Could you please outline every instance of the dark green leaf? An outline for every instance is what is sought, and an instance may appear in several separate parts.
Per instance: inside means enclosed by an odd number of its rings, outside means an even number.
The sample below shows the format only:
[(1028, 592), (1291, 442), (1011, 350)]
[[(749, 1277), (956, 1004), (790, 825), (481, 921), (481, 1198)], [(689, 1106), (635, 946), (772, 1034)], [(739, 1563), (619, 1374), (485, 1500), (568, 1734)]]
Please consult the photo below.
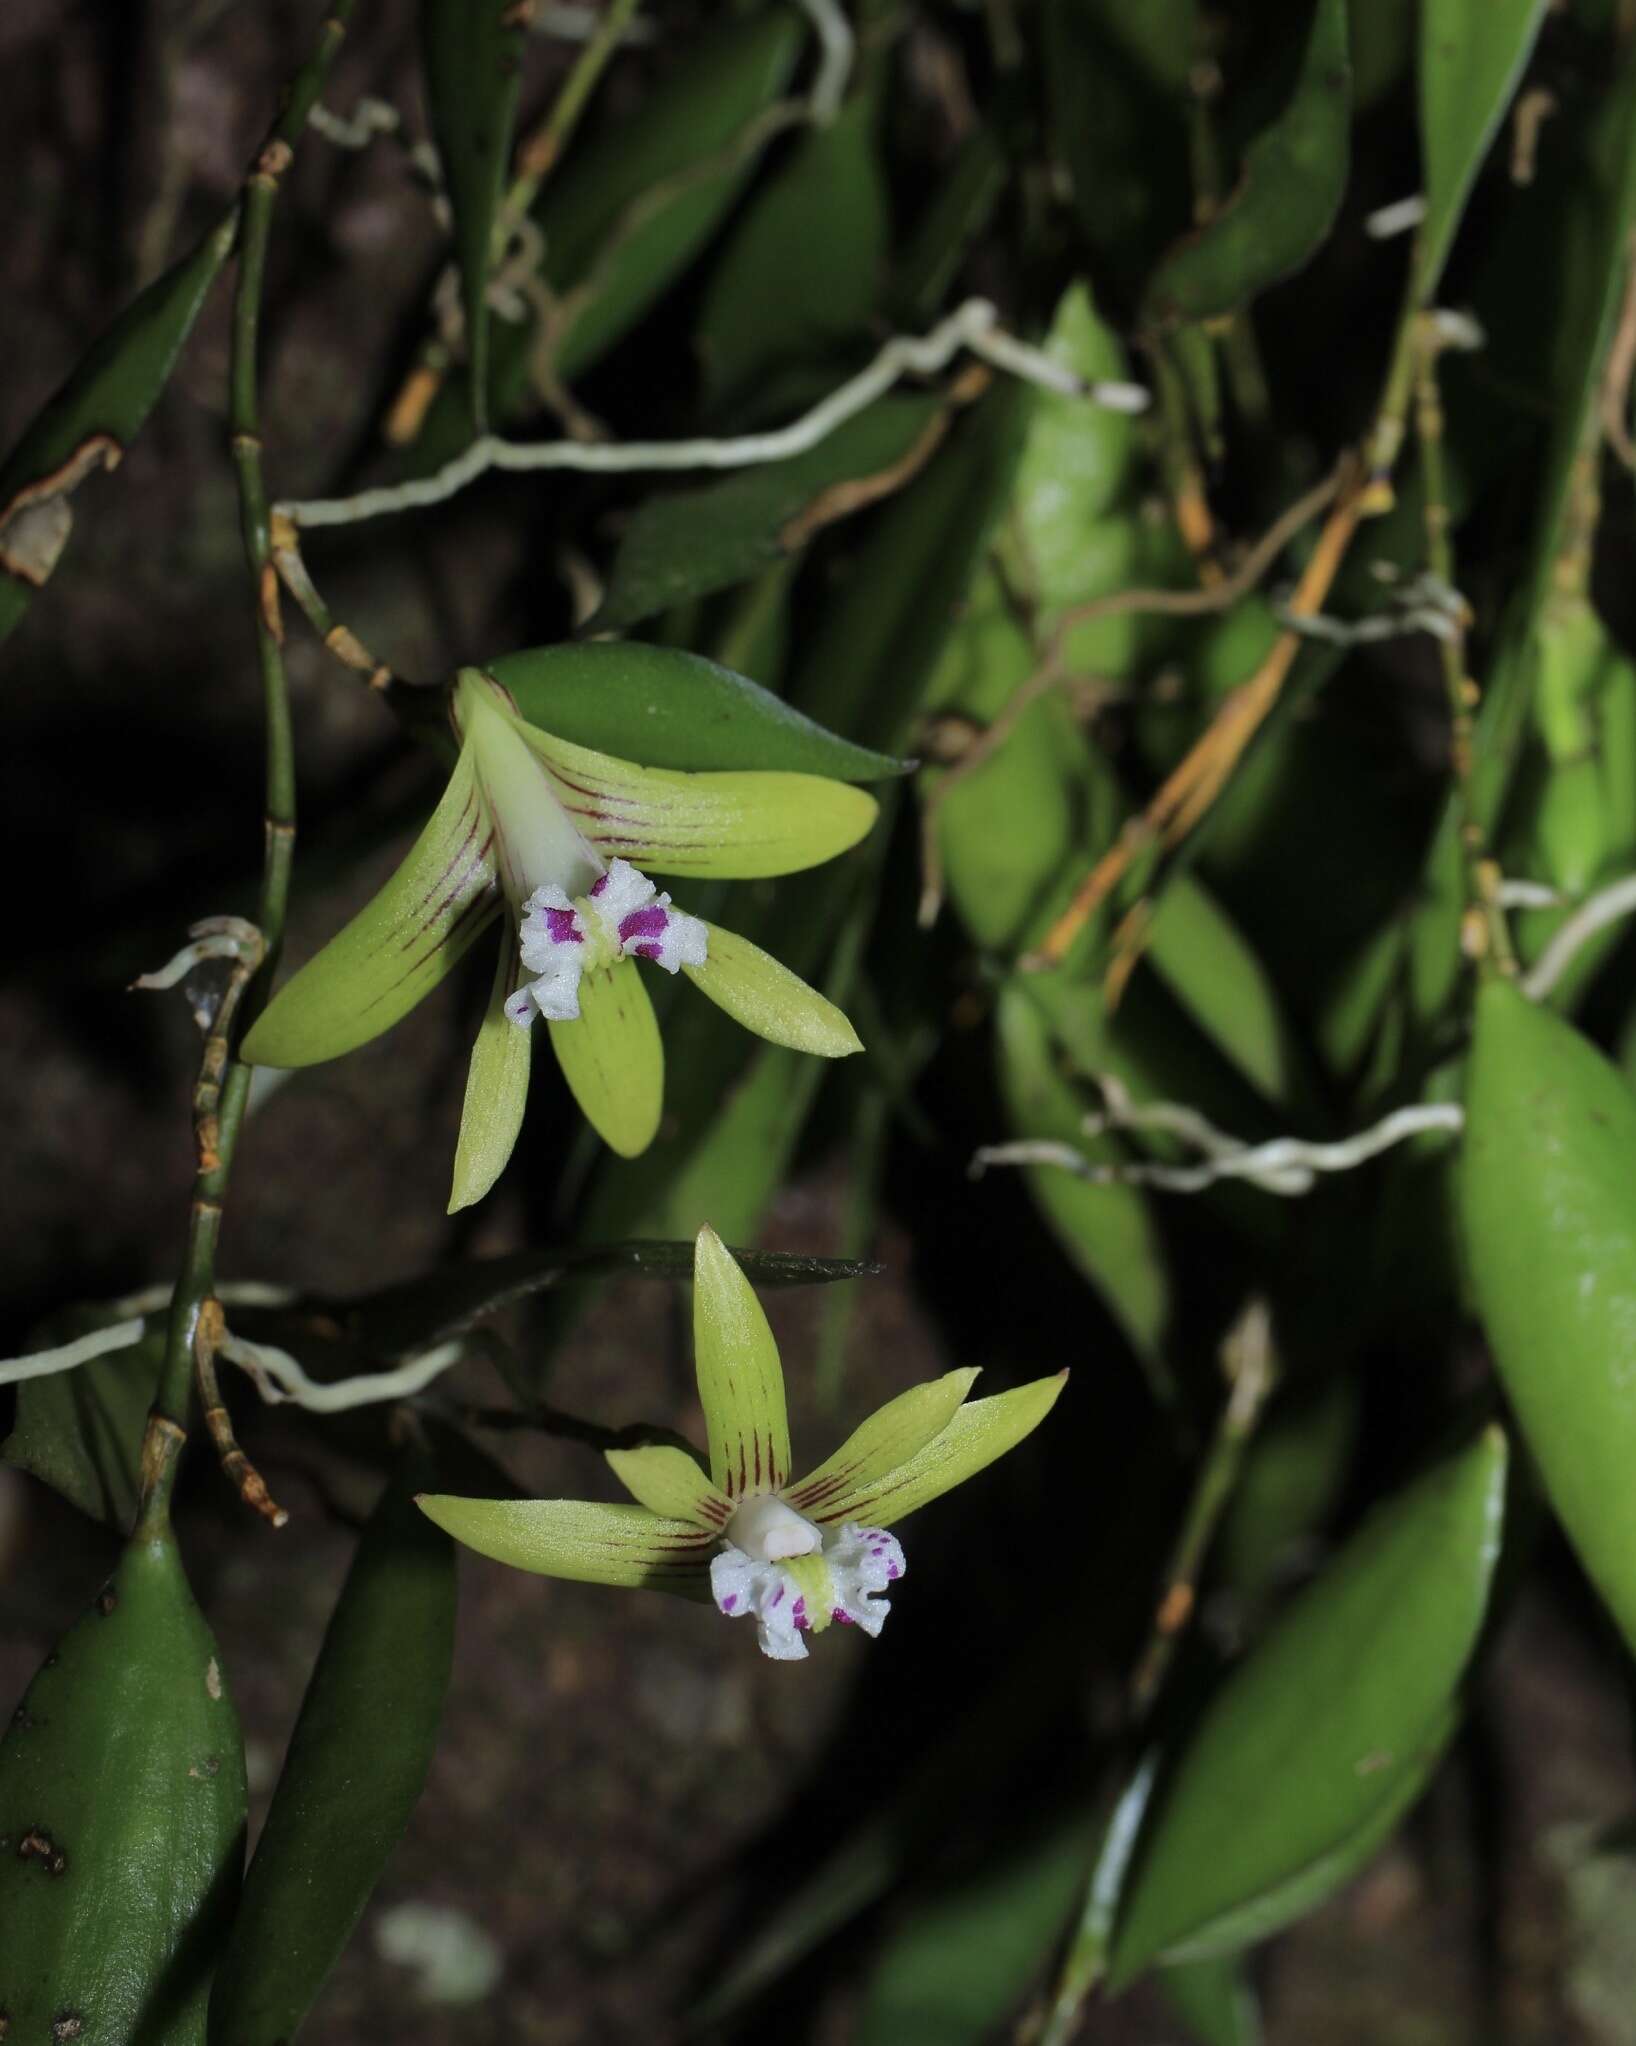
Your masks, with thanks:
[(1636, 1314), (1636, 1201), (1632, 1195), (1631, 1160), (1636, 1154), (1636, 1099), (1621, 1072), (1565, 1020), (1532, 1003), (1514, 986), (1494, 979), (1479, 991), (1458, 1182), (1461, 1231), (1476, 1304), (1506, 1388), (1555, 1510), (1627, 1640), (1636, 1645), (1636, 1490), (1628, 1480), (1636, 1447), (1636, 1385), (1630, 1366)]
[(1280, 116), (1249, 146), (1239, 185), (1210, 220), (1167, 253), (1151, 280), (1144, 300), (1146, 317), (1154, 323), (1206, 319), (1237, 309), (1308, 262), (1332, 228), (1344, 191), (1349, 164), (1350, 66), (1345, 0), (1318, 0), (1295, 90)]
[(89, 473), (118, 463), (164, 388), (212, 283), (232, 247), (237, 226), (236, 209), (190, 254), (143, 291), (85, 355), (0, 469), (0, 641), (16, 626), (36, 590), (48, 580), (72, 527), (71, 495)]
[(943, 409), (936, 396), (887, 396), (849, 420), (804, 454), (751, 468), (722, 481), (648, 500), (631, 520), (615, 560), (604, 602), (588, 628), (594, 631), (623, 630), (673, 604), (738, 584), (806, 543), (816, 529), (895, 489), (906, 467), (938, 431)]
[[(1162, 1242), (1145, 1192), (1124, 1184), (1095, 1185), (1058, 1168), (1038, 1166), (1025, 1171), (1029, 1190), (1071, 1262), (1099, 1293), (1137, 1353), (1161, 1371), (1164, 1337), (1173, 1312)], [(1113, 1137), (1085, 1135), (1086, 1102), (1060, 1071), (1046, 1020), (1024, 987), (1013, 981), (1002, 990), (997, 1015), (996, 1053), (1009, 1130), (1017, 1138), (1063, 1142), (1079, 1149), (1088, 1159), (1117, 1163), (1123, 1155)]]
[(1123, 309), (1129, 310), (1162, 248), (1187, 227), (1192, 205), (1187, 114), (1189, 69), (1198, 53), (1197, 0), (1151, 0), (1134, 7), (1126, 0), (1045, 0), (1044, 19), (1047, 88), (1056, 150), (1069, 174), (1077, 217), (1092, 255), (1100, 295), (1104, 276)]
[[(35, 1476), (88, 1515), (122, 1531), (131, 1525), (137, 1507), (141, 1445), (147, 1414), (156, 1390), (165, 1342), (162, 1322), (133, 1346), (63, 1372), (24, 1381), (18, 1388), (15, 1424), (0, 1453), (6, 1462)], [(54, 1347), (100, 1326), (96, 1316), (75, 1313), (40, 1331), (34, 1347)]]
[(486, 670), (511, 693), (526, 720), (574, 743), (667, 769), (789, 771), (861, 783), (906, 773), (910, 765), (831, 734), (759, 685), (698, 655), (635, 641), (562, 645), (519, 651), (489, 663)]
[[(428, 1348), (455, 1335), (490, 1313), (550, 1288), (568, 1276), (620, 1275), (691, 1281), (694, 1256), (693, 1242), (655, 1240), (566, 1246), (550, 1251), (525, 1252), (453, 1266), (331, 1309), (349, 1335), (368, 1350), (391, 1357), (412, 1348)], [(868, 1263), (736, 1248), (733, 1255), (758, 1288), (820, 1284), (866, 1275), (879, 1268)]]
[(757, 197), (712, 275), (695, 332), (711, 411), (743, 409), (769, 381), (793, 365), (823, 361), (865, 333), (885, 267), (888, 229), (886, 195), (873, 141), (876, 112), (872, 95), (855, 95), (832, 123), (801, 138), (784, 166)]
[(241, 1879), (247, 1799), (242, 1739), (216, 1645), (192, 1596), (169, 1527), (145, 1524), (128, 1544), (110, 1581), (46, 1660), (0, 1739), (0, 2006), (16, 2046), (49, 2046), (72, 2039), (146, 2046), (202, 2046), (211, 1973), (226, 1937)]
[(405, 1468), (392, 1479), (364, 1532), (326, 1634), (246, 1882), (243, 1899), (210, 2001), (210, 2037), (219, 2046), (283, 2046), (294, 2037), (365, 1907), (425, 1785), (453, 1659), (457, 1577), (453, 1543), (412, 1504), (426, 1471)]
[(1427, 204), (1416, 253), (1417, 290), (1424, 303), (1434, 295), (1471, 186), (1521, 76), (1546, 10), (1546, 0), (1421, 0), (1419, 68), (1420, 120)]
[(1190, 1737), (1160, 1795), (1123, 1901), (1109, 1981), (1122, 1987), (1159, 1958), (1191, 1959), (1263, 1937), (1324, 1898), (1383, 1840), (1419, 1790), (1446, 1737), (1452, 1704), (1483, 1619), (1498, 1548), (1507, 1457), (1503, 1433), (1491, 1426), (1469, 1450), (1434, 1469), (1376, 1512), (1226, 1681)]
[(487, 426), (489, 308), (487, 300), (496, 217), (509, 164), (521, 75), (525, 12), (511, 0), (421, 0), (419, 13), (424, 91), (453, 217), (456, 254), (461, 275), (474, 429), (481, 433)]
[(1089, 1817), (1083, 1809), (1070, 1809), (1044, 1837), (990, 1860), (967, 1882), (916, 1904), (883, 1950), (869, 1982), (854, 2036), (855, 2046), (977, 2046), (990, 2039), (1038, 1975), (1082, 1888), (1094, 1845)]
[[(544, 238), (543, 278), (565, 315), (553, 353), (553, 369), (564, 382), (579, 378), (636, 322), (698, 254), (754, 170), (760, 150), (749, 125), (786, 88), (807, 35), (796, 9), (775, 5), (729, 22), (653, 86), (637, 118), (612, 122), (571, 155), (545, 187), (531, 215)], [(491, 338), (489, 416), (502, 424), (526, 409), (538, 329), (533, 317), (497, 326)], [(408, 456), (415, 472), (435, 467), (457, 455), (470, 439), (471, 404), (457, 377), (439, 393)]]
[(1006, 187), (1010, 168), (989, 127), (980, 125), (971, 130), (950, 163), (900, 259), (894, 265), (889, 304), (898, 323), (917, 332), (935, 318), (970, 246), (987, 226)]

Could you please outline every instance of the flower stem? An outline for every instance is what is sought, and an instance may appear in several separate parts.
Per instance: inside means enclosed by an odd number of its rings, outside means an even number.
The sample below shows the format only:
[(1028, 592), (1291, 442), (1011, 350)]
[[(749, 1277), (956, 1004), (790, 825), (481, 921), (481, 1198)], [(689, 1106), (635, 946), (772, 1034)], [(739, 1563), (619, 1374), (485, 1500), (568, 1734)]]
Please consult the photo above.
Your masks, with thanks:
[(193, 1106), (197, 1161), (186, 1243), (169, 1316), (166, 1351), (143, 1448), (141, 1525), (156, 1532), (164, 1528), (187, 1427), (200, 1342), (221, 1319), (214, 1293), (216, 1254), (227, 1184), (248, 1095), (250, 1069), (232, 1057), (238, 1022), (249, 1022), (264, 1003), (282, 940), (295, 834), (295, 771), (277, 577), (271, 559), (267, 492), (263, 481), (257, 384), (258, 338), (269, 234), (281, 180), (293, 159), (293, 146), (322, 90), (345, 33), (356, 0), (334, 0), (311, 55), (286, 91), (283, 108), (247, 180), (241, 205), (239, 264), (233, 311), (229, 387), (229, 421), (265, 711), (266, 759), (263, 866), (257, 918), (260, 942), (241, 951), (207, 1036)]

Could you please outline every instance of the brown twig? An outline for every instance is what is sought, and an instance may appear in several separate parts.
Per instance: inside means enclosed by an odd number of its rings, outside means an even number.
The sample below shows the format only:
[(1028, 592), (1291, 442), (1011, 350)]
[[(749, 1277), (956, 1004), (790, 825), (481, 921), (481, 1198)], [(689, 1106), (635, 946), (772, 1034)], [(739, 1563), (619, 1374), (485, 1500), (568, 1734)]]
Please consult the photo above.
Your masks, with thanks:
[(272, 1498), (265, 1482), (236, 1441), (231, 1418), (220, 1393), (215, 1364), (225, 1331), (224, 1311), (220, 1300), (212, 1294), (201, 1302), (193, 1337), (195, 1374), (203, 1415), (223, 1472), (245, 1504), (279, 1529), (288, 1523), (289, 1515)]
[(1344, 472), (1339, 468), (1281, 513), (1231, 574), (1207, 588), (1190, 590), (1136, 589), (1116, 592), (1069, 607), (1054, 620), (1039, 661), (992, 724), (961, 751), (949, 771), (924, 802), (921, 830), (922, 888), (918, 915), (922, 929), (931, 927), (940, 912), (945, 887), (937, 833), (938, 812), (950, 793), (1003, 745), (1031, 705), (1055, 688), (1071, 682), (1101, 692), (1097, 703), (1109, 701), (1120, 692), (1118, 684), (1070, 674), (1065, 660), (1068, 641), (1080, 628), (1099, 619), (1138, 612), (1183, 616), (1209, 615), (1229, 607), (1258, 586), (1293, 537), (1333, 500)]
[[(1302, 643), (1297, 631), (1283, 631), (1253, 675), (1229, 694), (1211, 724), (1141, 812), (1126, 823), (1112, 847), (1099, 859), (1037, 949), (1019, 962), (1024, 970), (1042, 970), (1058, 965), (1088, 921), (1121, 880), (1139, 854), (1158, 844), (1170, 849), (1187, 836), (1210, 807), (1279, 696)], [(1323, 501), (1336, 500), (1287, 609), (1295, 617), (1314, 616), (1322, 607), (1360, 518), (1365, 494), (1356, 462), (1349, 462), (1322, 486)], [(1228, 583), (1213, 590), (1184, 593), (1196, 599), (1188, 611), (1214, 610), (1244, 593)]]

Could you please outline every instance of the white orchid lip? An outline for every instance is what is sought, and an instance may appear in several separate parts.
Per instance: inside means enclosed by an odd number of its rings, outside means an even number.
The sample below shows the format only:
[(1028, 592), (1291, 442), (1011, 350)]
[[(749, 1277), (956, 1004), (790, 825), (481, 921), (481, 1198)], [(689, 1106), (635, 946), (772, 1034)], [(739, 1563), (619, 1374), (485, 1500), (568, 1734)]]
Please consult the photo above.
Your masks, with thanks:
[(505, 1001), (506, 1015), (519, 1026), (528, 1027), (539, 1013), (554, 1021), (576, 1020), (580, 1015), (579, 986), (583, 973), (609, 967), (621, 958), (646, 959), (674, 975), (682, 966), (703, 966), (708, 953), (708, 926), (673, 907), (668, 893), (662, 893), (630, 863), (617, 858), (577, 901), (555, 882), (537, 887), (524, 904), (518, 940), (522, 964), (532, 977)]
[(872, 1638), (880, 1634), (890, 1606), (883, 1594), (907, 1569), (902, 1547), (889, 1531), (849, 1523), (824, 1531), (772, 1494), (747, 1499), (727, 1525), (724, 1547), (710, 1562), (712, 1599), (725, 1617), (754, 1617), (760, 1650), (774, 1660), (804, 1660), (809, 1653), (803, 1636), (837, 1623), (857, 1626)]
[(822, 1546), (823, 1534), (821, 1528), (774, 1495), (757, 1495), (746, 1500), (735, 1512), (724, 1530), (727, 1542), (755, 1561), (775, 1562), (812, 1553)]

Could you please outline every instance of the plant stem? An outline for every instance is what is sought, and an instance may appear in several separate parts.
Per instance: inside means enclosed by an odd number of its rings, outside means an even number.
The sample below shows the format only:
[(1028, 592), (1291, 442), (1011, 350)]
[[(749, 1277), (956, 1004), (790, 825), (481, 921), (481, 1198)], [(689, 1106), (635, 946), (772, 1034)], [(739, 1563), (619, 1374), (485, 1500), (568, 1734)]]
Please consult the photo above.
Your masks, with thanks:
[(1080, 2030), (1083, 2004), (1105, 1974), (1119, 1898), (1156, 1771), (1155, 1755), (1146, 1738), (1148, 1724), (1179, 1642), (1196, 1609), (1199, 1576), (1222, 1517), (1236, 1489), (1245, 1454), (1277, 1375), (1266, 1303), (1253, 1299), (1224, 1342), (1221, 1359), (1229, 1390), (1216, 1433), (1195, 1480), (1182, 1528), (1172, 1553), (1146, 1645), (1131, 1682), (1126, 1758), (1102, 1804), (1102, 1843), (1039, 2039), (1039, 2046), (1067, 2046)]
[[(1450, 719), (1450, 754), (1466, 900), (1462, 945), (1468, 956), (1484, 958), (1501, 972), (1515, 973), (1516, 964), (1506, 923), (1497, 898), (1497, 876), (1485, 855), (1485, 836), (1471, 797), (1471, 781), (1476, 745), (1474, 711), (1479, 692), (1466, 671), (1464, 625), (1450, 637), (1439, 637), (1438, 647)], [(1422, 318), (1413, 352), (1415, 424), (1424, 481), (1427, 562), (1433, 574), (1450, 589), (1456, 586), (1444, 457), (1444, 420), (1436, 372), (1439, 341), (1429, 320)]]
[(283, 107), (247, 181), (241, 208), (239, 265), (232, 319), (229, 420), (265, 710), (266, 760), (263, 869), (257, 916), (260, 943), (241, 954), (207, 1037), (193, 1104), (197, 1165), (181, 1271), (172, 1298), (164, 1362), (143, 1448), (142, 1525), (157, 1531), (165, 1526), (189, 1417), (198, 1341), (221, 1311), (214, 1297), (216, 1255), (227, 1185), (248, 1095), (250, 1070), (232, 1056), (238, 1020), (250, 1021), (265, 999), (282, 941), (295, 832), (295, 773), (276, 574), (271, 560), (267, 493), (263, 481), (257, 386), (258, 338), (269, 232), (281, 180), (343, 39), (356, 0), (335, 0), (310, 57), (287, 89)]
[(548, 176), (559, 161), (596, 86), (638, 10), (642, 0), (610, 0), (599, 26), (576, 60), (546, 116), (519, 149), (517, 173), (502, 205), (498, 224), (503, 233), (530, 210)]

